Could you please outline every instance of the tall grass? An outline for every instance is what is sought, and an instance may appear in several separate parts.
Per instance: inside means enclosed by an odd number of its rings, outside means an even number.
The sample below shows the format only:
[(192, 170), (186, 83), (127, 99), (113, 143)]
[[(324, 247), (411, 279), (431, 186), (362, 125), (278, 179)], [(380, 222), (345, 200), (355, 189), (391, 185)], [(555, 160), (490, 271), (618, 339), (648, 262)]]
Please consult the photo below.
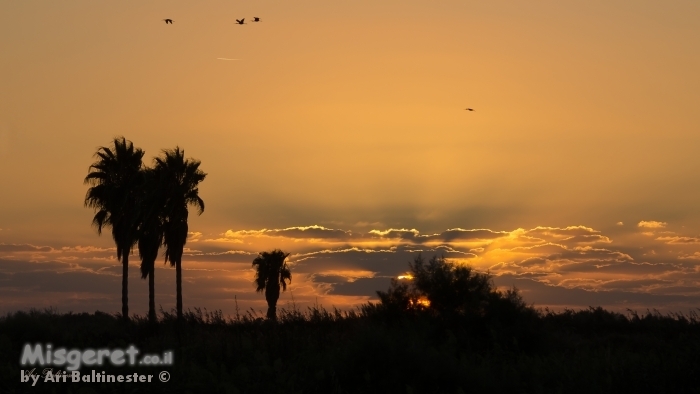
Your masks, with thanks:
[[(578, 311), (569, 310), (559, 313), (543, 310), (522, 319), (497, 319), (486, 316), (444, 318), (418, 313), (397, 316), (386, 312), (376, 304), (366, 304), (350, 311), (328, 310), (316, 304), (302, 311), (295, 306), (279, 309), (277, 323), (263, 319), (264, 313), (250, 309), (227, 317), (219, 310), (196, 309), (186, 311), (181, 322), (174, 311), (160, 311), (157, 324), (149, 323), (147, 316), (135, 316), (127, 323), (115, 315), (103, 313), (58, 314), (55, 310), (16, 312), (0, 317), (0, 393), (44, 392), (69, 393), (88, 392), (111, 393), (138, 392), (167, 393), (357, 393), (364, 392), (415, 393), (503, 392), (532, 393), (648, 392), (691, 393), (700, 392), (700, 326), (697, 312), (663, 315), (654, 310), (641, 314), (631, 311), (625, 315), (594, 308)], [(55, 348), (125, 348), (133, 343), (144, 355), (173, 350), (176, 364), (168, 367), (117, 367), (106, 365), (96, 369), (115, 374), (138, 373), (155, 375), (162, 370), (170, 371), (172, 378), (168, 383), (134, 384), (70, 383), (39, 383), (33, 388), (19, 382), (20, 370), (19, 359), (24, 343), (52, 343)]]

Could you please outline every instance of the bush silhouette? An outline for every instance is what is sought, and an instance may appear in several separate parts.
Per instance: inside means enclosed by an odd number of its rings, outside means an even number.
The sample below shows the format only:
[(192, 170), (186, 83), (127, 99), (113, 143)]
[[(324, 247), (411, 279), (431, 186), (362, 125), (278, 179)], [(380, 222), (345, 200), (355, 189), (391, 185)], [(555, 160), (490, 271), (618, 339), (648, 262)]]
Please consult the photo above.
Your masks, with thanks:
[(512, 320), (517, 315), (535, 313), (534, 308), (527, 306), (515, 287), (504, 292), (497, 290), (490, 274), (475, 272), (472, 267), (449, 262), (442, 256), (433, 256), (427, 263), (420, 253), (409, 265), (412, 279), (406, 280), (392, 279), (390, 290), (384, 292), (379, 290), (377, 293), (385, 310), (414, 312), (424, 310), (433, 315), (446, 317), (455, 316), (483, 317), (492, 320)]
[(442, 321), (444, 328), (457, 330), (476, 340), (487, 348), (494, 346), (516, 350), (532, 351), (542, 345), (542, 326), (539, 312), (524, 302), (516, 287), (501, 292), (495, 287), (490, 274), (477, 272), (471, 267), (448, 262), (443, 256), (433, 256), (427, 263), (420, 254), (409, 265), (412, 278), (407, 280), (392, 279), (391, 286), (386, 292), (377, 291), (381, 304), (371, 308), (367, 307), (363, 311), (368, 315), (383, 316), (392, 320), (420, 316), (433, 320)]

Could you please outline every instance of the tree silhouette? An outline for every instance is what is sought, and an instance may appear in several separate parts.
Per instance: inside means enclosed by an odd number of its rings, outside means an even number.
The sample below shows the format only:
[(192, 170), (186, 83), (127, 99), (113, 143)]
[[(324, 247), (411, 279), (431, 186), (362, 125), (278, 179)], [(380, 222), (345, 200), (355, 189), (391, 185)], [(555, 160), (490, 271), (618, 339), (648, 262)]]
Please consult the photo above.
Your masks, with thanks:
[(156, 322), (154, 279), (155, 269), (155, 264), (160, 246), (163, 242), (164, 202), (164, 196), (162, 190), (162, 176), (152, 168), (143, 169), (144, 182), (144, 186), (141, 190), (140, 197), (140, 209), (138, 240), (138, 247), (141, 264), (140, 268), (142, 280), (148, 277), (149, 281), (149, 321)]
[(184, 159), (184, 151), (177, 147), (173, 150), (163, 150), (164, 157), (157, 157), (154, 169), (162, 181), (162, 191), (165, 197), (163, 207), (163, 242), (165, 246), (165, 261), (176, 267), (176, 285), (177, 297), (176, 306), (178, 319), (182, 319), (182, 257), (188, 233), (188, 205), (194, 205), (198, 210), (198, 215), (204, 212), (204, 203), (198, 193), (198, 184), (204, 180), (207, 174), (199, 169), (201, 162), (193, 159)]
[[(472, 267), (450, 263), (442, 256), (433, 256), (427, 263), (420, 253), (409, 265), (412, 273), (410, 281), (401, 283), (393, 278), (391, 287), (387, 292), (377, 291), (383, 305), (390, 310), (417, 310), (426, 309), (435, 314), (443, 316), (482, 316), (493, 309), (502, 299), (509, 303), (522, 302), (516, 289), (503, 293), (496, 290), (489, 274), (474, 272)], [(422, 304), (420, 300), (428, 301)]]
[(256, 268), (255, 279), (256, 291), (259, 292), (265, 291), (265, 296), (268, 306), (267, 317), (271, 320), (276, 321), (276, 305), (280, 295), (280, 286), (285, 292), (288, 279), (291, 284), (291, 273), (285, 261), (289, 254), (277, 249), (270, 252), (262, 252), (252, 261), (252, 266)]
[(138, 213), (138, 200), (137, 191), (143, 181), (141, 173), (143, 150), (133, 147), (133, 143), (122, 137), (113, 139), (113, 147), (99, 147), (95, 155), (98, 159), (89, 167), (89, 172), (83, 182), (93, 186), (88, 189), (84, 202), (85, 206), (92, 208), (96, 211), (92, 224), (97, 227), (97, 232), (101, 235), (102, 227), (112, 227), (112, 235), (117, 248), (117, 258), (122, 262), (122, 315), (124, 319), (129, 320), (128, 307), (128, 257), (137, 239)]
[(482, 313), (484, 304), (489, 298), (489, 294), (495, 291), (490, 275), (474, 272), (472, 267), (448, 263), (443, 256), (433, 256), (426, 264), (420, 253), (413, 263), (409, 263), (413, 276), (413, 283), (419, 294), (427, 298), (432, 309), (442, 313), (454, 313), (461, 314)]

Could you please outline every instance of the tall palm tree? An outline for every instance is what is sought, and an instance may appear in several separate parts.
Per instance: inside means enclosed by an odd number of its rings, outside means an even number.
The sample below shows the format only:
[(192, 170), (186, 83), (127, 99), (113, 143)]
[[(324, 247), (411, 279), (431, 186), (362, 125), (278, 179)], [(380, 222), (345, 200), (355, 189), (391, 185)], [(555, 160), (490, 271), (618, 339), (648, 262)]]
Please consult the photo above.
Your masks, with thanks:
[(280, 295), (280, 286), (284, 292), (286, 290), (287, 280), (291, 283), (291, 273), (285, 261), (289, 254), (277, 249), (270, 252), (262, 252), (254, 260), (252, 264), (256, 269), (255, 279), (256, 291), (259, 292), (265, 291), (265, 296), (268, 306), (267, 317), (271, 320), (276, 320), (276, 305)]
[(136, 241), (136, 231), (138, 224), (138, 200), (137, 191), (143, 181), (141, 173), (143, 150), (134, 147), (132, 142), (126, 140), (123, 136), (113, 139), (113, 147), (99, 147), (95, 155), (98, 159), (89, 167), (89, 172), (83, 182), (93, 186), (88, 189), (84, 202), (85, 206), (92, 208), (96, 211), (92, 224), (97, 227), (97, 231), (100, 236), (103, 227), (112, 227), (112, 233), (117, 249), (117, 258), (122, 264), (123, 269), (122, 288), (122, 317), (128, 321), (128, 257)]
[(165, 196), (163, 220), (163, 242), (165, 246), (165, 261), (176, 267), (176, 287), (177, 299), (176, 304), (178, 320), (182, 318), (182, 274), (181, 263), (188, 232), (188, 204), (196, 207), (200, 216), (204, 209), (204, 203), (198, 193), (198, 184), (204, 180), (207, 174), (199, 169), (201, 162), (193, 159), (184, 159), (184, 151), (177, 147), (173, 150), (163, 150), (164, 157), (157, 157), (154, 170), (162, 177), (162, 190)]
[(161, 178), (154, 169), (148, 168), (143, 171), (145, 183), (145, 187), (141, 189), (141, 206), (139, 222), (138, 241), (138, 245), (139, 255), (142, 261), (140, 267), (142, 279), (149, 278), (149, 320), (156, 323), (154, 278), (155, 270), (155, 264), (160, 246), (163, 242), (163, 220), (164, 200), (162, 190)]

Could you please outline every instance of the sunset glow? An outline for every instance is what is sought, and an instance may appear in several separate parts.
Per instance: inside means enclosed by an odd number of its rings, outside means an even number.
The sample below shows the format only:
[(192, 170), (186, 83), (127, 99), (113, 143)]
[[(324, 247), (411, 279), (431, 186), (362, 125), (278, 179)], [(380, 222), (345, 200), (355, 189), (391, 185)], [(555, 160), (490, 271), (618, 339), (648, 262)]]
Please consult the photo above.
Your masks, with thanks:
[[(233, 315), (235, 308), (264, 310), (266, 297), (254, 291), (252, 262), (259, 252), (280, 249), (287, 253), (293, 281), (280, 297), (279, 307), (319, 305), (347, 309), (378, 300), (376, 290), (387, 291), (391, 278), (411, 279), (408, 263), (418, 255), (437, 255), (491, 274), (497, 287), (518, 287), (527, 303), (556, 309), (601, 306), (612, 310), (649, 309), (688, 311), (700, 303), (700, 116), (696, 108), (700, 98), (700, 3), (639, 1), (631, 8), (628, 2), (538, 3), (456, 1), (259, 2), (235, 4), (221, 0), (201, 4), (182, 0), (159, 0), (129, 4), (77, 0), (69, 2), (8, 1), (0, 4), (1, 61), (0, 69), (0, 184), (0, 312), (55, 306), (61, 311), (120, 311), (121, 270), (110, 228), (99, 236), (91, 223), (95, 211), (85, 207), (85, 179), (97, 149), (121, 135), (145, 151), (145, 166), (164, 149), (182, 148), (208, 175), (198, 188), (207, 209), (199, 216), (190, 208), (188, 237), (182, 263), (184, 308), (203, 307)], [(147, 312), (148, 284), (140, 278), (138, 252), (134, 249), (129, 266), (129, 300), (131, 312), (143, 315)], [(175, 306), (175, 271), (163, 263), (162, 248), (156, 263), (156, 304), (167, 310)], [(259, 14), (265, 22), (235, 26), (235, 19)]]

